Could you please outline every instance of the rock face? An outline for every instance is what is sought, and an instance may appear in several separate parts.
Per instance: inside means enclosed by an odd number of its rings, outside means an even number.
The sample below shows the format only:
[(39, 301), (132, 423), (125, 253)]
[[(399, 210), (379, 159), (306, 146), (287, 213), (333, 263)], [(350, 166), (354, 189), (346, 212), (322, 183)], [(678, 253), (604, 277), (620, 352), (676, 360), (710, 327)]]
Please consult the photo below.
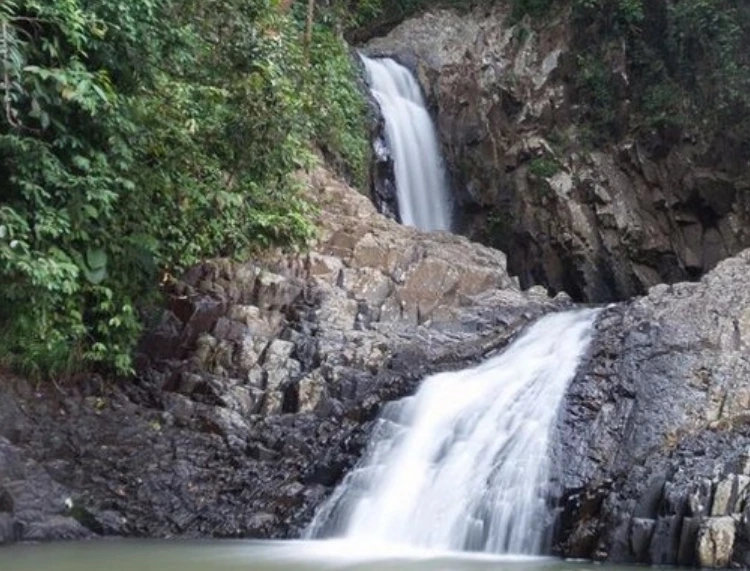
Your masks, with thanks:
[(560, 527), (557, 532), (556, 550), (568, 556), (656, 564), (698, 565), (702, 567), (750, 566), (750, 321), (750, 250), (739, 255), (722, 262), (699, 283), (656, 286), (642, 299), (607, 309), (601, 316), (589, 356), (572, 383), (559, 423), (556, 450), (561, 468), (555, 482), (560, 508)]
[(378, 215), (369, 200), (319, 170), (311, 178), (310, 191), (320, 208), (321, 237), (310, 253), (275, 256), (246, 263), (214, 261), (195, 268), (168, 291), (169, 312), (143, 340), (139, 358), (140, 375), (136, 380), (115, 382), (95, 378), (63, 385), (34, 385), (4, 374), (0, 385), (0, 541), (83, 537), (89, 535), (272, 537), (293, 536), (312, 514), (313, 508), (356, 460), (366, 437), (368, 424), (384, 402), (406, 395), (427, 372), (464, 366), (499, 348), (531, 319), (566, 304), (548, 300), (546, 293), (524, 294), (506, 272), (504, 254), (448, 234), (425, 235)]
[(400, 222), (393, 157), (387, 141), (383, 116), (379, 104), (367, 84), (367, 74), (365, 66), (361, 58), (354, 51), (351, 56), (358, 72), (359, 81), (358, 86), (362, 96), (366, 99), (368, 106), (368, 116), (369, 138), (372, 144), (369, 174), (369, 186), (371, 190), (372, 198), (379, 213)]
[[(750, 183), (746, 161), (697, 135), (655, 132), (637, 139), (624, 138), (619, 145), (587, 151), (580, 129), (573, 124), (570, 80), (574, 64), (568, 11), (562, 10), (542, 26), (527, 20), (509, 25), (510, 3), (495, 3), (464, 14), (438, 9), (404, 22), (385, 37), (370, 41), (365, 48), (369, 55), (392, 55), (416, 71), (433, 107), (447, 159), (465, 216), (465, 233), (508, 252), (510, 274), (519, 276), (522, 285), (543, 284), (555, 291), (565, 291), (578, 300), (597, 301), (622, 300), (645, 292), (651, 285), (697, 279), (723, 259), (750, 245)], [(627, 90), (628, 78), (614, 56), (611, 80)], [(627, 104), (620, 111), (627, 116)]]

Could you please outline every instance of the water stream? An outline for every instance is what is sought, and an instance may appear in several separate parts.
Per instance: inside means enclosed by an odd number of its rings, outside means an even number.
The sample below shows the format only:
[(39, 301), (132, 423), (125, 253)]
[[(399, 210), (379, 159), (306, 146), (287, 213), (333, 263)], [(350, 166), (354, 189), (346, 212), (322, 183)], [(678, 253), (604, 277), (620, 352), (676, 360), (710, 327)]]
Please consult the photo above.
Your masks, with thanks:
[(377, 542), (440, 550), (525, 554), (539, 554), (545, 549), (545, 534), (551, 523), (545, 492), (549, 471), (549, 442), (559, 405), (591, 338), (596, 310), (578, 310), (546, 316), (533, 325), (501, 354), (476, 367), (460, 371), (438, 374), (425, 379), (415, 396), (387, 405), (378, 421), (363, 461), (349, 474), (317, 514), (307, 533), (309, 538), (342, 537), (354, 542)]
[(386, 135), (394, 161), (398, 206), (401, 223), (424, 230), (451, 230), (450, 191), (435, 128), (426, 106), (419, 84), (409, 70), (391, 59), (372, 59), (362, 56), (366, 68), (368, 80), (373, 95), (379, 104), (385, 121)]

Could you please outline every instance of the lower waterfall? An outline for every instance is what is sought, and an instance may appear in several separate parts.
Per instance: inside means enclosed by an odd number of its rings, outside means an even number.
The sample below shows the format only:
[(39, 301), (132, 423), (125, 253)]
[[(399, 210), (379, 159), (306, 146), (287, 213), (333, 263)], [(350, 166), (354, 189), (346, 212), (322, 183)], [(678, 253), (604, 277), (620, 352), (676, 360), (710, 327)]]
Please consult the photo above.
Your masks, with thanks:
[(362, 461), (343, 481), (316, 514), (305, 535), (310, 538), (342, 537), (359, 542), (385, 542), (442, 550), (484, 551), (493, 553), (536, 554), (543, 552), (551, 518), (545, 497), (549, 471), (549, 443), (557, 412), (567, 387), (591, 339), (596, 310), (585, 309), (549, 315), (539, 320), (500, 354), (469, 370), (436, 374), (425, 379), (415, 395), (387, 405), (379, 417)]

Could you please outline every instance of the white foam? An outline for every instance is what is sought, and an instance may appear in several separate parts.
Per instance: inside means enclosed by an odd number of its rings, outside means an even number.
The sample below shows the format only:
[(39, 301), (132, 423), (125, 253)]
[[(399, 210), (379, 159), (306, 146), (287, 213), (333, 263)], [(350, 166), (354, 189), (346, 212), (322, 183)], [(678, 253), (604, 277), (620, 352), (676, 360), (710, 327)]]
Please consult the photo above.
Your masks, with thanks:
[(549, 441), (559, 405), (590, 340), (595, 310), (578, 310), (543, 317), (501, 354), (472, 369), (435, 375), (425, 379), (415, 396), (387, 405), (378, 421), (362, 463), (350, 473), (316, 515), (307, 533), (308, 537), (342, 536), (362, 550), (369, 543), (376, 552), (385, 543), (390, 550), (420, 548), (442, 551), (480, 551), (494, 553), (541, 554), (550, 522), (546, 496), (549, 468)]

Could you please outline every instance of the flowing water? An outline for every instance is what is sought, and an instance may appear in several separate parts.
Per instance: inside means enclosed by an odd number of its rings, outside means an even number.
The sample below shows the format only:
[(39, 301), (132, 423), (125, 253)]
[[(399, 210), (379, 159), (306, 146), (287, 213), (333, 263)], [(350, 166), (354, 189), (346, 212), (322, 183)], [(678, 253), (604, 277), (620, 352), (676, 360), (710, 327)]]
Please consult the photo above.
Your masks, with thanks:
[(372, 93), (379, 104), (385, 121), (386, 135), (394, 161), (398, 206), (402, 223), (425, 230), (451, 230), (451, 214), (449, 186), (434, 125), (428, 111), (419, 85), (409, 70), (391, 59), (372, 59), (362, 56), (366, 68), (368, 80)]
[(545, 493), (548, 476), (550, 435), (561, 399), (590, 340), (596, 310), (578, 310), (543, 317), (499, 355), (474, 368), (427, 377), (415, 395), (387, 406), (379, 420), (362, 463), (349, 474), (318, 513), (308, 531), (308, 538), (340, 536), (354, 542), (379, 542), (442, 550), (527, 554), (541, 553), (550, 522)]

